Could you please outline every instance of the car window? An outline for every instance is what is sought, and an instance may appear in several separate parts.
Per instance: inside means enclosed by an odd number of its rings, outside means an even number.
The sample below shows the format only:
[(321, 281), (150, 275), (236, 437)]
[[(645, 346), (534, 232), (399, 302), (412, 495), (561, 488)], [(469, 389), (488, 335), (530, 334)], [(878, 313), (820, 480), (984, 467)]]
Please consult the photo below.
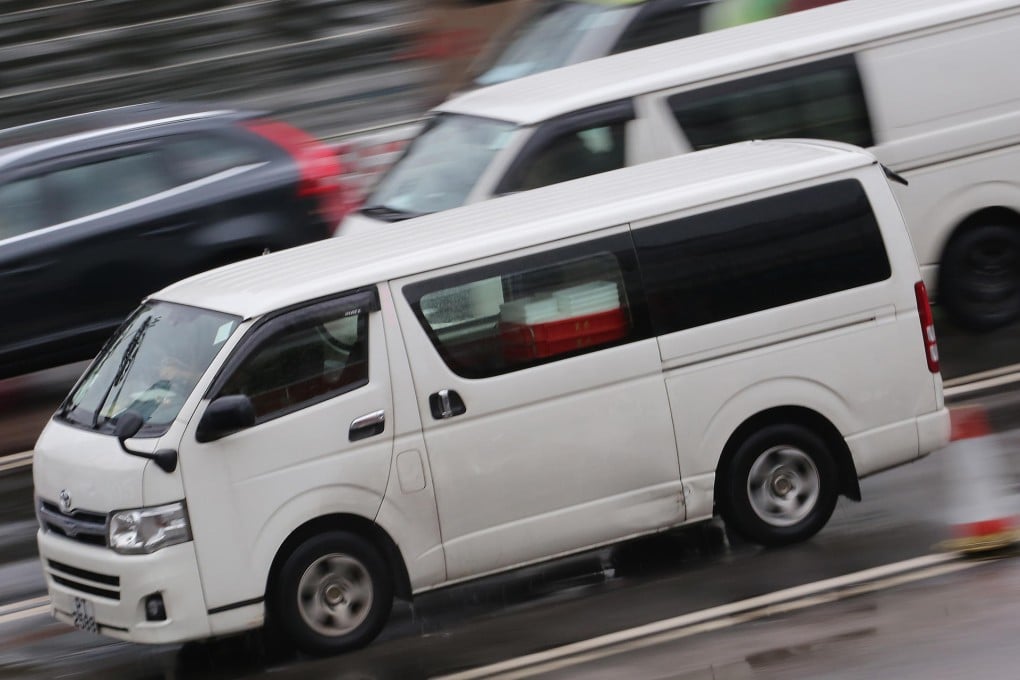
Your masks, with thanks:
[(504, 146), (515, 129), (513, 123), (461, 115), (440, 115), (435, 118), (424, 131), (415, 138), (405, 153), (384, 175), (366, 203), (366, 213), (374, 209), (384, 209), (407, 216), (440, 211), (462, 206), (481, 175)]
[(30, 178), (11, 182), (0, 187), (0, 240), (27, 233), (48, 226), (42, 189), (42, 184), (39, 178)]
[(229, 170), (261, 162), (266, 160), (254, 146), (223, 135), (207, 134), (197, 134), (177, 137), (167, 141), (166, 145), (174, 173), (183, 182), (191, 182)]
[(635, 300), (639, 290), (629, 237), (613, 237), (579, 245), (433, 279), (406, 287), (405, 295), (444, 361), (455, 373), (470, 378), (488, 377), (626, 342), (648, 336), (639, 320), (635, 320)]
[(873, 136), (863, 90), (854, 57), (849, 55), (745, 78), (697, 90), (679, 93), (668, 97), (669, 104), (693, 149), (702, 149), (743, 140), (797, 137), (835, 140), (866, 147), (873, 145)]
[(625, 122), (619, 122), (568, 132), (553, 138), (539, 149), (529, 151), (529, 157), (518, 164), (500, 186), (500, 193), (506, 193), (527, 190), (621, 168), (625, 166)]
[(159, 155), (152, 151), (121, 156), (54, 171), (47, 177), (61, 221), (68, 221), (114, 208), (148, 197), (171, 188), (173, 184), (165, 172)]
[(702, 30), (702, 13), (704, 5), (675, 7), (670, 11), (650, 12), (639, 17), (623, 34), (613, 49), (613, 54), (650, 46), (699, 34)]
[(349, 307), (339, 308), (334, 305), (334, 312), (307, 314), (298, 311), (296, 318), (285, 317), (272, 323), (270, 332), (251, 350), (228, 378), (216, 396), (243, 394), (251, 399), (259, 422), (263, 422), (360, 387), (368, 382), (368, 317), (365, 311), (349, 316)]
[(841, 180), (636, 229), (633, 233), (655, 329), (660, 335), (753, 313), (873, 283), (887, 279), (892, 274), (879, 226), (863, 186), (856, 180)]
[(578, 46), (585, 37), (595, 31), (607, 30), (623, 21), (632, 14), (629, 8), (589, 2), (557, 2), (545, 6), (521, 22), (504, 46), (491, 56), (474, 79), (476, 85), (485, 86), (507, 81), (565, 66), (575, 61), (572, 57)]

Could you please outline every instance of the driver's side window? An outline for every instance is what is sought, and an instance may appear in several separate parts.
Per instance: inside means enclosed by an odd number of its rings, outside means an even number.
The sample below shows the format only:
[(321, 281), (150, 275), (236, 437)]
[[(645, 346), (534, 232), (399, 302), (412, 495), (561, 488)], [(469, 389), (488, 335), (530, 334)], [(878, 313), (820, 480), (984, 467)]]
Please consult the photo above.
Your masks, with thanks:
[(236, 367), (216, 396), (241, 394), (249, 397), (255, 410), (257, 422), (264, 422), (363, 386), (368, 383), (368, 311), (358, 310), (352, 314), (350, 308), (333, 306), (322, 311), (306, 310), (269, 322), (263, 336)]

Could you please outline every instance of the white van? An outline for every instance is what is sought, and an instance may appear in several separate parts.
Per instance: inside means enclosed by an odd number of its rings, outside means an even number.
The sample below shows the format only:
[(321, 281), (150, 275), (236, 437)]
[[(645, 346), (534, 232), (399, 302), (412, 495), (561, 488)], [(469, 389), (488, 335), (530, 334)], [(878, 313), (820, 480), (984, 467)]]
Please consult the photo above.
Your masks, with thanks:
[(859, 500), (858, 478), (917, 458), (946, 444), (949, 432), (931, 313), (902, 218), (882, 170), (867, 152), (834, 143), (772, 141), (737, 144), (578, 180), (381, 229), (371, 235), (323, 242), (250, 260), (186, 280), (149, 297), (107, 344), (40, 435), (35, 451), (34, 476), (40, 525), (38, 544), (55, 617), (82, 628), (136, 642), (161, 643), (223, 635), (271, 623), (308, 653), (331, 653), (369, 642), (385, 623), (393, 599), (720, 515), (733, 530), (766, 545), (806, 540), (825, 525), (840, 494)]
[(869, 147), (882, 162), (910, 180), (911, 190), (898, 194), (927, 285), (932, 289), (940, 262), (937, 297), (959, 323), (973, 329), (992, 329), (1020, 318), (1020, 110), (1020, 4), (1017, 0), (853, 0), (588, 62), (480, 90), (446, 102), (381, 181), (360, 212), (345, 219), (337, 235), (353, 233), (381, 221), (393, 221), (590, 174), (739, 140), (784, 137), (825, 138)]

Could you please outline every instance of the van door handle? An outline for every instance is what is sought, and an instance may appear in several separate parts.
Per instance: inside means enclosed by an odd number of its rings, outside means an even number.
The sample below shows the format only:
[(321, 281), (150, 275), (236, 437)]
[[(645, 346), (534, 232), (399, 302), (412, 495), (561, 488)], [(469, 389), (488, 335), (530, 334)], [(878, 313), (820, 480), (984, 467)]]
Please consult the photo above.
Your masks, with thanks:
[(433, 416), (437, 420), (451, 418), (462, 414), (466, 412), (466, 407), (463, 400), (455, 390), (443, 389), (430, 395), (429, 398), (430, 409)]
[(385, 410), (379, 410), (359, 417), (352, 421), (349, 430), (349, 440), (353, 442), (379, 434), (383, 432), (385, 428)]

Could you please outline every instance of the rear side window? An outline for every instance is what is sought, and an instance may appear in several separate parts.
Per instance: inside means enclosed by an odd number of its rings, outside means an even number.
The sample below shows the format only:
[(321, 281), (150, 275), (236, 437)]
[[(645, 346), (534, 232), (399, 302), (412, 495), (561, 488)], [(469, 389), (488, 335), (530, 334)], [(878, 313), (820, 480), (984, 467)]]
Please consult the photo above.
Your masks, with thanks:
[(40, 178), (29, 178), (11, 182), (0, 187), (0, 239), (21, 235), (48, 226), (42, 186)]
[(856, 61), (851, 54), (831, 59), (745, 78), (697, 90), (679, 93), (668, 97), (668, 103), (693, 149), (697, 150), (744, 140), (798, 137), (834, 140), (868, 147), (875, 143)]
[(405, 295), (442, 358), (454, 373), (470, 378), (488, 377), (650, 336), (638, 290), (638, 279), (633, 250), (628, 237), (618, 236), (513, 260), (410, 285), (404, 289)]
[(863, 188), (857, 180), (842, 180), (635, 230), (634, 236), (655, 333), (660, 335), (760, 311), (888, 279), (891, 270), (880, 231)]
[(146, 198), (171, 188), (173, 184), (164, 169), (160, 156), (154, 150), (120, 156), (52, 172), (47, 178), (62, 222), (87, 216)]
[(267, 160), (250, 144), (246, 144), (236, 139), (214, 134), (196, 134), (177, 137), (167, 142), (167, 150), (174, 172), (182, 183), (194, 181), (236, 168), (258, 163)]

